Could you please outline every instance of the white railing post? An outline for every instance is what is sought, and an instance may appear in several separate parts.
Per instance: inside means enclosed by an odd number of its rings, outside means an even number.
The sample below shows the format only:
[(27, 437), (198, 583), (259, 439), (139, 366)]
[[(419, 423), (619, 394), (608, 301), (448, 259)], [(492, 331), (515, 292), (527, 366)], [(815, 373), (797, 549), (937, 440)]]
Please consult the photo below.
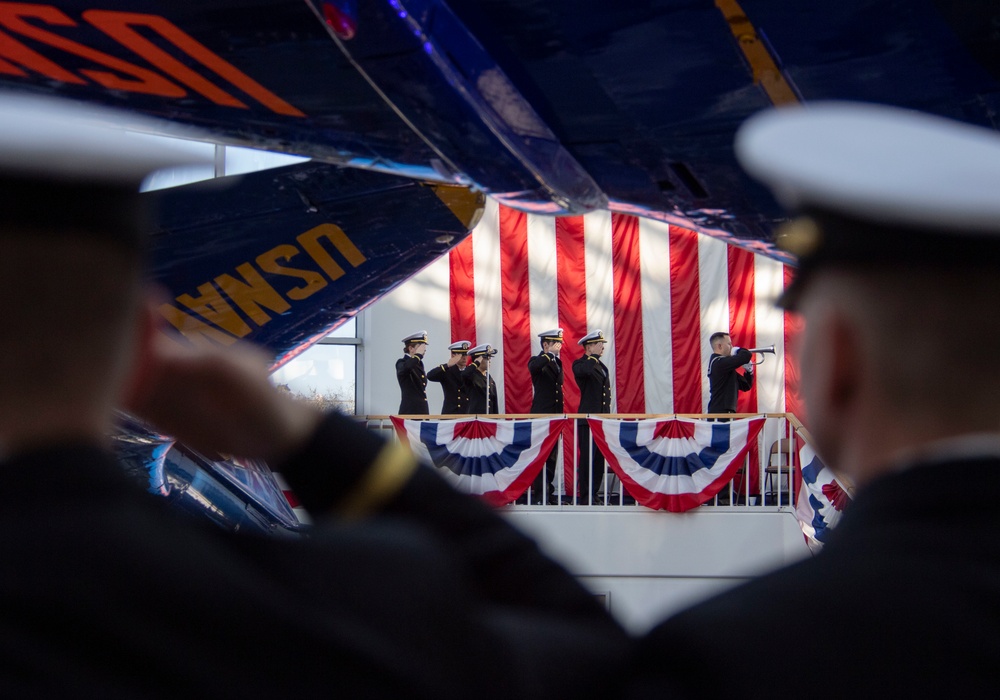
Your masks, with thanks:
[(581, 419), (578, 418), (574, 420), (575, 439), (574, 470), (574, 484), (573, 482), (574, 496), (573, 505), (589, 505), (583, 498), (583, 494), (579, 492), (582, 487), (582, 462), (587, 446), (578, 445), (581, 438)]
[(786, 428), (785, 428), (788, 452), (787, 459), (789, 469), (788, 478), (788, 484), (789, 494), (788, 503), (790, 507), (794, 507), (795, 492), (794, 485), (795, 464), (797, 452), (795, 449), (794, 434), (791, 422), (786, 414), (784, 419)]
[[(780, 508), (782, 501), (782, 478), (783, 472), (782, 457), (780, 447), (781, 443), (779, 442), (779, 453), (775, 476), (777, 483), (775, 487), (776, 499), (775, 505)], [(780, 422), (779, 424), (777, 434), (777, 439), (780, 441), (782, 432)], [(769, 447), (768, 456), (768, 467), (771, 466), (770, 448)]]

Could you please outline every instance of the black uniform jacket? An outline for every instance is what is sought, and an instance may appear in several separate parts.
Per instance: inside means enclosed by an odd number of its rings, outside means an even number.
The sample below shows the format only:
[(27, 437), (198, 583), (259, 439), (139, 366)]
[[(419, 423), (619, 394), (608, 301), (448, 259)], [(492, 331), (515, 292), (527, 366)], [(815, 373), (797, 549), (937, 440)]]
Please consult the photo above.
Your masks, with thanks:
[[(775, 684), (788, 688), (807, 688), (809, 698), (911, 698), (976, 697), (1000, 684), (1000, 503), (1000, 458), (924, 464), (865, 485), (818, 556), (758, 579), (679, 614), (658, 627), (642, 642), (643, 651), (634, 668), (645, 675), (629, 697), (740, 698), (776, 698)], [(768, 659), (785, 658), (779, 680), (746, 683)]]
[(736, 411), (738, 395), (738, 391), (749, 391), (753, 385), (753, 373), (742, 374), (736, 371), (739, 367), (752, 361), (754, 355), (744, 348), (740, 348), (735, 355), (727, 356), (712, 354), (709, 360), (709, 371), (710, 397), (707, 413), (732, 413)]
[(445, 363), (437, 366), (427, 371), (426, 376), (427, 380), (441, 383), (444, 396), (441, 412), (443, 414), (463, 414), (467, 412), (468, 399), (464, 381), (462, 377), (462, 371), (457, 364), (449, 366)]
[(429, 414), (429, 408), (426, 393), (426, 387), (427, 381), (421, 357), (416, 355), (406, 355), (396, 361), (396, 373), (401, 392), (399, 414)]
[(574, 361), (572, 368), (580, 393), (579, 413), (608, 413), (611, 409), (611, 387), (608, 368), (596, 355), (584, 355)]
[(492, 375), (489, 378), (489, 403), (487, 411), (486, 386), (486, 376), (474, 365), (469, 365), (463, 372), (462, 376), (465, 382), (468, 396), (468, 414), (499, 414), (497, 387)]
[(529, 358), (528, 367), (534, 390), (532, 403), (530, 413), (564, 413), (563, 390), (564, 373), (561, 359), (553, 353), (543, 352)]
[(622, 630), (568, 573), (541, 554), (534, 543), (477, 500), (457, 493), (429, 468), (422, 467), (369, 518), (347, 522), (326, 516), (362, 478), (384, 442), (345, 417), (331, 416), (302, 453), (282, 468), (288, 482), (318, 520), (310, 538), (292, 539), (229, 532), (168, 508), (165, 499), (146, 493), (125, 477), (114, 458), (97, 447), (72, 443), (0, 461), (5, 505), (0, 511), (2, 625), (0, 629), (0, 697), (184, 698), (189, 697), (268, 698), (560, 698), (605, 697), (622, 678), (606, 670), (622, 666), (629, 645)]

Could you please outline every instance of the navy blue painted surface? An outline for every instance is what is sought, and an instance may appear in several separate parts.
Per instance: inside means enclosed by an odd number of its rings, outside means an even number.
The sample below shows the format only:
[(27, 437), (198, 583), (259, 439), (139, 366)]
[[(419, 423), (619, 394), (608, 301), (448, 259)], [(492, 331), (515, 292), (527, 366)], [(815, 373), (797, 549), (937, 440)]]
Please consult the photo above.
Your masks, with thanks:
[[(162, 19), (224, 61), (298, 112), (285, 113), (244, 85), (211, 69), (189, 45), (143, 30), (160, 49), (242, 104), (244, 108), (222, 105), (176, 76), (162, 60), (141, 56), (84, 12), (94, 0), (60, 0), (54, 3), (71, 23), (33, 18), (29, 23), (157, 74), (185, 94), (168, 96), (101, 87), (94, 82), (95, 63), (7, 25), (2, 29), (75, 76), (76, 82), (53, 80), (34, 72), (0, 74), (5, 85), (91, 99), (206, 128), (222, 140), (443, 181), (471, 182), (506, 202), (532, 211), (581, 211), (604, 206), (681, 223), (768, 253), (779, 210), (764, 190), (750, 183), (735, 164), (731, 146), (734, 131), (747, 116), (771, 104), (714, 0), (635, 0), (624, 4), (595, 0), (267, 0), (250, 5), (234, 0), (209, 0), (192, 4), (131, 0), (126, 9)], [(740, 0), (739, 4), (795, 94), (803, 100), (858, 99), (911, 107), (994, 127), (1000, 103), (1000, 6), (986, 0), (825, 0), (791, 5), (783, 0)], [(322, 22), (325, 5), (353, 7), (353, 36), (339, 38)]]
[(170, 75), (84, 18), (85, 10), (110, 6), (90, 0), (63, 0), (38, 6), (55, 6), (72, 26), (55, 26), (48, 22), (31, 21), (60, 37), (134, 66), (150, 70), (184, 93), (181, 97), (145, 94), (137, 90), (106, 90), (80, 71), (96, 68), (94, 61), (28, 38), (8, 26), (3, 29), (81, 79), (81, 84), (50, 81), (33, 72), (23, 77), (2, 75), (7, 85), (66, 95), (130, 109), (170, 121), (208, 129), (221, 140), (336, 161), (383, 162), (389, 166), (418, 164), (416, 175), (428, 173), (433, 150), (406, 126), (333, 43), (325, 26), (302, 0), (273, 0), (250, 4), (236, 0), (206, 0), (195, 3), (178, 3), (149, 0), (109, 3), (117, 10), (163, 18), (206, 49), (297, 110), (301, 115), (279, 113), (169, 40), (156, 39), (156, 44), (172, 57), (229, 96), (242, 102), (244, 107), (222, 105)]
[[(770, 239), (779, 210), (765, 192), (751, 184), (735, 164), (731, 147), (734, 131), (747, 116), (771, 104), (764, 90), (753, 84), (749, 67), (728, 25), (712, 0), (612, 3), (595, 0), (487, 0), (454, 3), (469, 25), (492, 33), (497, 56), (507, 56), (510, 73), (572, 154), (586, 166), (613, 202), (658, 215), (678, 214), (709, 227), (718, 226), (743, 239)], [(865, 0), (789, 4), (781, 0), (741, 0), (740, 5), (790, 83), (803, 100), (854, 99), (907, 106), (994, 127), (998, 96), (997, 73), (982, 66), (1000, 54), (1000, 6), (980, 0), (952, 2)], [(689, 173), (702, 190), (690, 187), (677, 171)], [(734, 217), (730, 220), (703, 211), (720, 209)], [(975, 42), (975, 55), (965, 44)]]
[[(149, 239), (154, 279), (168, 290), (172, 306), (226, 342), (251, 341), (270, 349), (280, 365), (447, 251), (467, 235), (469, 221), (460, 221), (427, 184), (390, 175), (309, 162), (276, 169), (142, 194), (156, 214)], [(165, 442), (133, 425), (115, 442), (127, 470), (137, 473), (145, 485), (185, 512), (199, 513), (228, 530), (248, 529), (273, 533), (297, 532), (300, 527), (265, 465), (252, 462), (208, 458), (169, 441)], [(301, 242), (311, 232), (333, 226), (342, 232), (365, 260), (356, 265), (328, 237), (316, 237), (329, 260)], [(258, 290), (253, 306), (232, 293), (233, 280)], [(260, 260), (279, 259), (287, 274), (270, 274)], [(331, 275), (331, 261), (343, 273), (338, 279)], [(282, 251), (280, 259), (268, 252)]]
[[(468, 234), (467, 227), (442, 202), (430, 185), (394, 176), (311, 162), (143, 194), (157, 213), (151, 252), (155, 280), (169, 290), (174, 310), (211, 330), (213, 340), (233, 341), (239, 338), (265, 346), (275, 354), (277, 364), (321, 337), (446, 252)], [(356, 266), (329, 238), (320, 236), (319, 243), (329, 260), (302, 243), (312, 230), (333, 225), (342, 231), (365, 260)], [(257, 288), (268, 291), (272, 300), (252, 305), (227, 292), (227, 282), (247, 284), (248, 275), (258, 275)], [(265, 259), (276, 260), (286, 272), (277, 274), (268, 271)], [(335, 279), (330, 270), (331, 260), (343, 274)]]
[(440, 0), (391, 0), (360, 3), (357, 36), (340, 44), (344, 50), (408, 123), (438, 150), (447, 168), (461, 172), (462, 180), (474, 182), (512, 206), (553, 213), (591, 210), (605, 207), (608, 201), (591, 175), (565, 150), (549, 127), (519, 92), (484, 46)]

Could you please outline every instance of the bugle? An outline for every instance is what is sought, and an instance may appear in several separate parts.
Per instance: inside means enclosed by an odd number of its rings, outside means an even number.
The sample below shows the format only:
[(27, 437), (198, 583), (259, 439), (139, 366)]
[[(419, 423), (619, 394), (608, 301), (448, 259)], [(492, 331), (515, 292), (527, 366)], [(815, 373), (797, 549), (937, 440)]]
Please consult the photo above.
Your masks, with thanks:
[[(746, 349), (753, 354), (776, 354), (775, 350), (775, 346), (773, 344), (766, 347)], [(751, 362), (755, 365), (760, 364), (766, 359), (762, 356), (759, 361)]]

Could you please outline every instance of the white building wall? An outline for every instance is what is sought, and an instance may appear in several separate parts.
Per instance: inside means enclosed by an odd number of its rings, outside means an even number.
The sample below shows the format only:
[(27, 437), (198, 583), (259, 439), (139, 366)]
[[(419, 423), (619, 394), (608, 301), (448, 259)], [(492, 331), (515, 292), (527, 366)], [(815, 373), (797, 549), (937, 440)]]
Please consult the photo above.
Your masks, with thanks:
[(511, 507), (502, 511), (512, 523), (535, 538), (545, 552), (561, 563), (593, 593), (607, 595), (611, 613), (629, 630), (639, 634), (687, 606), (774, 569), (811, 556), (791, 508), (755, 512), (721, 507), (705, 506), (686, 513), (655, 512), (639, 508), (557, 508), (532, 509)]
[[(358, 332), (362, 342), (359, 352), (359, 376), (361, 387), (357, 412), (361, 415), (385, 415), (399, 412), (400, 393), (395, 374), (395, 363), (402, 355), (402, 338), (418, 331), (427, 330), (429, 342), (424, 364), (426, 370), (448, 359), (447, 347), (450, 343), (449, 270), (448, 256), (443, 256), (412, 278), (375, 303), (360, 312)], [(427, 392), (431, 413), (440, 412), (443, 395), (439, 384), (429, 382)]]

